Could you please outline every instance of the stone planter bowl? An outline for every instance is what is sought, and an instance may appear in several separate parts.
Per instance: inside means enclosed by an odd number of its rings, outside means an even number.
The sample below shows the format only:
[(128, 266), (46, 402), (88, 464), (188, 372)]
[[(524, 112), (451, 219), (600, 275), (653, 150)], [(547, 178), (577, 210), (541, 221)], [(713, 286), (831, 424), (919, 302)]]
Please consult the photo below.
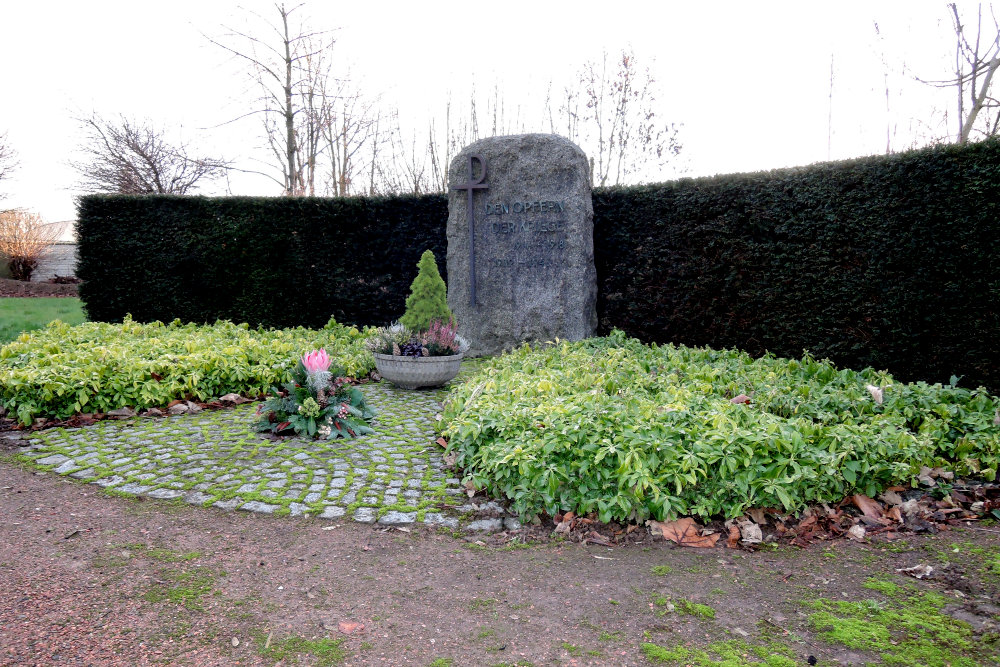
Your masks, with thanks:
[(440, 386), (452, 379), (458, 374), (464, 353), (454, 355), (433, 357), (411, 357), (374, 353), (376, 367), (380, 376), (397, 386), (404, 389), (415, 389), (423, 387), (435, 387)]

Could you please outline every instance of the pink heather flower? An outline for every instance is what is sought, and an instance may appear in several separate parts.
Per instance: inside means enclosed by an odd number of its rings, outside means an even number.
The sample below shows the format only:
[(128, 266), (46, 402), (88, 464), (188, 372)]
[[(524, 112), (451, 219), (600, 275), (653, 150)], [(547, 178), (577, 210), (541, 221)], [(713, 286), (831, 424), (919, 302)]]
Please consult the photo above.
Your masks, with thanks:
[(322, 348), (305, 354), (302, 358), (302, 363), (306, 370), (311, 373), (321, 371), (327, 371), (330, 365), (331, 361), (324, 349)]

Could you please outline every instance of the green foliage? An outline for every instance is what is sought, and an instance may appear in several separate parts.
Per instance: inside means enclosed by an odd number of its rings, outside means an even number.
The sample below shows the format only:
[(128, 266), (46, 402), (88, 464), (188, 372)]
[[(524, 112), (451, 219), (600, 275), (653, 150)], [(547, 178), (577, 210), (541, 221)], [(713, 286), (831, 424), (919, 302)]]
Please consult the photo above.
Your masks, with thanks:
[(341, 370), (307, 373), (300, 358), (293, 371), (291, 380), (283, 384), (281, 388), (272, 387), (272, 396), (258, 407), (256, 414), (261, 418), (254, 426), (258, 432), (270, 432), (280, 435), (296, 434), (309, 437), (322, 437), (328, 440), (353, 437), (375, 432), (367, 425), (375, 418), (375, 411), (368, 406), (360, 389), (351, 385)]
[(418, 273), (411, 286), (409, 295), (406, 300), (406, 313), (399, 319), (402, 325), (414, 331), (424, 332), (429, 329), (433, 321), (448, 323), (453, 320), (453, 316), (447, 305), (446, 285), (439, 272), (433, 252), (426, 250), (421, 257), (418, 266)]
[[(522, 517), (572, 510), (580, 514), (596, 512), (602, 520), (669, 519), (685, 515), (737, 517), (751, 507), (780, 507), (789, 512), (858, 492), (873, 496), (891, 484), (914, 483), (922, 465), (946, 467), (960, 474), (995, 479), (1000, 458), (1000, 428), (992, 423), (1000, 402), (983, 390), (970, 391), (952, 386), (898, 383), (885, 372), (841, 370), (807, 356), (798, 360), (766, 356), (756, 360), (738, 351), (665, 345), (647, 346), (616, 331), (611, 336), (533, 349), (525, 346), (483, 364), (478, 374), (451, 392), (440, 428), (467, 477), (476, 487), (509, 498)], [(883, 389), (883, 403), (876, 403), (866, 387), (870, 384)], [(753, 394), (749, 405), (730, 402), (738, 394)]]
[(73, 325), (86, 321), (79, 298), (0, 298), (0, 345), (14, 340), (24, 332), (42, 328), (50, 322), (57, 320)]
[(994, 393), (1000, 392), (1000, 255), (995, 239), (1000, 207), (1000, 139), (959, 146), (940, 146), (917, 151), (761, 173), (732, 175), (626, 188), (597, 190), (593, 194), (595, 263), (598, 277), (598, 312), (602, 334), (616, 327), (644, 341), (742, 349), (758, 357), (767, 351), (780, 356), (798, 356), (804, 349), (845, 367), (887, 369), (900, 379), (946, 382), (952, 374), (963, 376), (963, 386), (985, 385)]
[[(803, 349), (844, 366), (885, 368), (903, 380), (945, 381), (953, 374), (963, 376), (963, 385), (1000, 391), (1000, 360), (995, 342), (1000, 336), (1000, 254), (995, 243), (995, 222), (1000, 216), (1000, 141), (991, 140), (809, 167), (595, 191), (593, 195), (595, 259), (601, 332), (618, 328), (645, 341), (743, 349), (754, 355), (798, 356)], [(445, 257), (447, 201), (444, 196), (333, 199), (95, 195), (82, 198), (78, 216), (81, 293), (91, 320), (118, 321), (130, 312), (135, 320), (233, 321), (270, 326), (319, 326), (331, 312), (342, 322), (386, 324), (400, 317), (420, 246)]]
[(425, 247), (444, 258), (447, 246), (444, 221), (447, 217), (447, 197), (438, 195), (379, 198), (233, 197), (93, 195), (82, 197), (78, 212), (80, 294), (91, 320), (117, 322), (130, 313), (139, 322), (180, 320), (203, 323), (225, 320), (274, 327), (320, 327), (332, 313), (339, 322), (355, 324), (387, 324), (402, 315), (407, 289), (413, 278), (411, 270)]
[(309, 350), (323, 346), (348, 375), (361, 378), (373, 369), (373, 361), (362, 345), (369, 332), (331, 322), (320, 331), (300, 328), (281, 330), (251, 329), (245, 324), (218, 322), (211, 326), (175, 322), (140, 324), (127, 317), (122, 324), (86, 323), (74, 327), (55, 321), (45, 329), (24, 335), (0, 349), (0, 402), (25, 426), (37, 417), (66, 418), (81, 412), (104, 412), (126, 406), (142, 408), (164, 405), (175, 399), (206, 400), (233, 392), (249, 395), (261, 395), (274, 386), (290, 380), (296, 357)]

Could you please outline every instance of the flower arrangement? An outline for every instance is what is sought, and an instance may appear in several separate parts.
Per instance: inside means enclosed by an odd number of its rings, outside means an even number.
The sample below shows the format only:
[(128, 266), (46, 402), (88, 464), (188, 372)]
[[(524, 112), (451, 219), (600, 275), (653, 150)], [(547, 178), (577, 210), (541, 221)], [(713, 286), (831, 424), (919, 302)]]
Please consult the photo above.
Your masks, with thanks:
[(377, 329), (374, 335), (366, 341), (366, 348), (371, 352), (396, 356), (415, 357), (432, 357), (456, 355), (465, 351), (468, 346), (465, 340), (457, 335), (457, 326), (454, 321), (444, 322), (432, 320), (427, 330), (422, 332), (415, 331), (399, 323)]
[(374, 432), (368, 425), (376, 414), (366, 403), (362, 392), (351, 384), (350, 380), (330, 370), (331, 360), (323, 348), (306, 353), (298, 360), (292, 375), (293, 379), (280, 387), (272, 387), (272, 396), (259, 406), (256, 412), (258, 419), (254, 426), (258, 432), (270, 432), (279, 435), (295, 434), (328, 439), (352, 437)]

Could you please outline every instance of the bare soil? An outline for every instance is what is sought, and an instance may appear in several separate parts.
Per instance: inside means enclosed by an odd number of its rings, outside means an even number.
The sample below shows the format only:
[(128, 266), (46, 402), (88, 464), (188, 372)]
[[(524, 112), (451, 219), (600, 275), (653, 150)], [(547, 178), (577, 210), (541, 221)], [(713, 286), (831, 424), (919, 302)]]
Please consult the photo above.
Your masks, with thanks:
[(8, 278), (0, 278), (0, 297), (76, 297), (78, 293), (78, 284), (58, 284), (46, 282), (27, 282), (15, 280)]
[[(785, 547), (770, 551), (683, 548), (649, 536), (616, 548), (544, 538), (524, 543), (525, 536), (551, 533), (546, 529), (483, 538), (418, 527), (403, 529), (195, 508), (182, 504), (107, 496), (95, 487), (19, 466), (6, 454), (0, 468), (0, 665), (268, 665), (281, 664), (410, 665), (448, 664), (461, 665), (649, 665), (639, 648), (644, 641), (670, 646), (745, 637), (753, 643), (764, 631), (785, 638), (803, 664), (813, 655), (823, 664), (860, 664), (871, 658), (822, 641), (806, 628), (802, 601), (818, 597), (859, 601), (872, 595), (862, 586), (869, 576), (897, 576), (895, 569), (917, 565), (961, 542), (995, 549), (1000, 531), (987, 528), (954, 529), (892, 543), (819, 542), (805, 549)], [(996, 590), (974, 570), (951, 565), (943, 578), (908, 582), (967, 601), (997, 602)], [(342, 640), (343, 662), (324, 663), (320, 653), (274, 652), (291, 638)], [(716, 612), (715, 620), (661, 613), (662, 598), (709, 604)]]

